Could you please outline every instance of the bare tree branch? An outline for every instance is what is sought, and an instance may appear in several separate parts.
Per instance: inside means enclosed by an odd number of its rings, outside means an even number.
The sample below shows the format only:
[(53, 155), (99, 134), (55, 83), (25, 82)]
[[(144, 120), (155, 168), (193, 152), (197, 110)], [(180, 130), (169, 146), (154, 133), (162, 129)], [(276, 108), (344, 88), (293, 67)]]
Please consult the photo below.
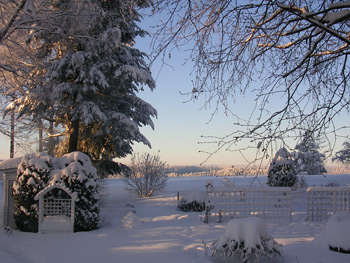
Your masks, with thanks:
[[(329, 136), (328, 130), (338, 131), (334, 126), (333, 118), (343, 112), (349, 111), (350, 101), (350, 91), (347, 85), (350, 73), (350, 66), (348, 61), (350, 38), (350, 2), (328, 0), (294, 1), (292, 6), (287, 0), (274, 1), (270, 0), (242, 1), (214, 0), (215, 1), (177, 0), (170, 2), (159, 0), (154, 3), (154, 13), (160, 13), (168, 18), (156, 30), (152, 45), (155, 51), (154, 58), (163, 55), (163, 59), (170, 55), (174, 46), (178, 49), (184, 47), (189, 50), (189, 61), (193, 61), (194, 85), (188, 93), (194, 100), (204, 96), (205, 105), (214, 105), (213, 115), (223, 106), (225, 113), (229, 113), (238, 121), (235, 126), (236, 130), (226, 136), (204, 137), (206, 143), (213, 143), (218, 145), (217, 149), (209, 152), (209, 157), (220, 150), (231, 150), (238, 151), (242, 142), (256, 143), (261, 146), (259, 150), (263, 157), (272, 155), (266, 150), (278, 141), (283, 143), (287, 139), (298, 135), (304, 124), (313, 119), (315, 132), (319, 135)], [(241, 117), (234, 108), (235, 102), (252, 93), (255, 97), (255, 104), (249, 117)], [(280, 101), (278, 109), (272, 104), (276, 100)]]
[[(24, 7), (27, 2), (27, 0), (21, 0), (14, 12), (10, 17), (9, 22), (8, 20), (4, 27), (0, 29), (0, 44), (7, 36), (7, 35), (17, 19), (18, 19), (20, 12), (23, 11)], [(10, 11), (9, 8), (8, 11)]]

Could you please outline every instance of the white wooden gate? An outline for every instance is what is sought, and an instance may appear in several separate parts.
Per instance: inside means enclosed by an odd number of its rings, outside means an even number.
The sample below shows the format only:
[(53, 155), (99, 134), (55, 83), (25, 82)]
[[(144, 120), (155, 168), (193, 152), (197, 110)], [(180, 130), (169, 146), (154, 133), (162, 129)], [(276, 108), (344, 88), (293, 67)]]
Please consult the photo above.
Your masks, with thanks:
[(291, 189), (287, 187), (273, 187), (269, 188), (249, 188), (245, 189), (233, 188), (214, 188), (211, 190), (207, 191), (206, 209), (206, 213), (204, 221), (206, 223), (211, 221), (220, 222), (227, 221), (233, 218), (239, 218), (253, 216), (257, 216), (265, 219), (274, 220), (291, 220), (292, 214)]
[(307, 189), (307, 220), (316, 221), (322, 221), (323, 219), (327, 219), (330, 215), (340, 211), (350, 211), (350, 205), (349, 201), (350, 195), (350, 187), (311, 187)]

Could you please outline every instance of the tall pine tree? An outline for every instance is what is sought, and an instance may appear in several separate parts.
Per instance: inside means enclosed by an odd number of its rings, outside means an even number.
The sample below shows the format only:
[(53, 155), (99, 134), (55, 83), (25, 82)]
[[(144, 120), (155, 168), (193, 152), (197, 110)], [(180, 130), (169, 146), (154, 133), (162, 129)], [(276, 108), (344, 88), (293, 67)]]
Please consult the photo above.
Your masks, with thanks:
[(295, 146), (295, 150), (293, 153), (295, 164), (295, 168), (298, 175), (320, 175), (326, 173), (327, 171), (324, 166), (325, 155), (319, 152), (319, 144), (316, 139), (312, 132), (307, 130), (302, 137), (299, 143)]
[[(145, 54), (133, 47), (136, 37), (142, 37), (147, 34), (137, 24), (141, 17), (137, 10), (149, 6), (150, 1), (144, 0), (52, 0), (46, 2), (46, 12), (37, 15), (45, 16), (48, 20), (40, 19), (30, 37), (31, 41), (36, 43), (37, 47), (36, 56), (47, 65), (46, 77), (47, 82), (26, 93), (24, 97), (20, 98), (15, 102), (22, 105), (21, 110), (31, 114), (44, 115), (48, 112), (54, 112), (56, 124), (63, 124), (66, 128), (67, 138), (61, 142), (59, 154), (79, 150), (85, 152), (96, 162), (101, 161), (110, 161), (116, 157), (123, 157), (132, 152), (132, 142), (141, 142), (150, 146), (149, 142), (140, 132), (139, 127), (149, 125), (153, 128), (152, 117), (156, 116), (156, 111), (151, 105), (139, 98), (137, 94), (146, 84), (152, 91), (155, 87), (155, 82), (144, 59)], [(40, 116), (45, 119), (53, 116)]]

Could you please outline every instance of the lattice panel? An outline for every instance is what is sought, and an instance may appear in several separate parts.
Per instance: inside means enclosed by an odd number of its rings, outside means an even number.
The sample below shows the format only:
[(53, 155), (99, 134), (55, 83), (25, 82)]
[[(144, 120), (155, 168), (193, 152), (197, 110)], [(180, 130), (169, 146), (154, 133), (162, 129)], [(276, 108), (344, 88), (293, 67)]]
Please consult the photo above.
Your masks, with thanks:
[(350, 204), (349, 200), (350, 196), (350, 187), (310, 187), (307, 191), (307, 197), (308, 207), (307, 216), (307, 220), (318, 221), (322, 221), (323, 219), (327, 219), (330, 215), (340, 211), (350, 211)]
[(64, 215), (70, 217), (71, 215), (72, 202), (71, 199), (63, 199), (55, 198), (53, 199), (44, 199), (43, 205), (44, 213), (43, 211), (44, 216), (49, 216)]
[(216, 189), (207, 193), (206, 212), (206, 221), (211, 221), (222, 222), (234, 218), (239, 218), (251, 216), (258, 216), (265, 219), (280, 220), (291, 220), (291, 188), (255, 189), (256, 188), (248, 189), (239, 189), (233, 188), (229, 189), (225, 188), (224, 190)]

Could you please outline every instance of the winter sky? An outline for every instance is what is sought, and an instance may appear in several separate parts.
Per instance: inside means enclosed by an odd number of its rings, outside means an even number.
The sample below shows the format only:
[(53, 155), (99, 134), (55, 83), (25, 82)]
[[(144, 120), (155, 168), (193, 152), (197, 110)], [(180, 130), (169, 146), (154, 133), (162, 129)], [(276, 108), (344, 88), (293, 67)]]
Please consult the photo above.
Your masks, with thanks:
[[(166, 61), (167, 65), (162, 64), (160, 60), (156, 61), (151, 69), (157, 85), (155, 90), (151, 92), (147, 89), (140, 93), (140, 97), (157, 109), (158, 113), (158, 118), (154, 120), (155, 124), (155, 131), (148, 127), (142, 128), (143, 133), (150, 141), (152, 145), (151, 151), (148, 147), (139, 144), (135, 144), (134, 151), (141, 153), (146, 152), (159, 153), (163, 160), (172, 165), (199, 165), (205, 161), (204, 165), (235, 165), (246, 164), (246, 158), (250, 161), (254, 159), (257, 151), (258, 150), (254, 149), (246, 153), (244, 157), (238, 152), (226, 151), (224, 148), (206, 161), (208, 154), (203, 152), (211, 152), (217, 150), (217, 144), (211, 144), (205, 143), (213, 140), (204, 138), (201, 136), (215, 136), (222, 137), (230, 134), (238, 128), (233, 124), (238, 121), (231, 115), (226, 115), (223, 108), (219, 106), (219, 111), (213, 115), (216, 105), (205, 104), (205, 97), (195, 101), (188, 95), (191, 91), (193, 87), (192, 82), (194, 78), (191, 74), (193, 67), (190, 62), (185, 62), (190, 54), (182, 49), (177, 51), (172, 51), (171, 57)], [(232, 112), (240, 117), (247, 119), (255, 106), (255, 98), (253, 94), (248, 93), (240, 97), (231, 105)], [(135, 44), (141, 51), (148, 52), (149, 39), (139, 39)], [(348, 124), (349, 114), (343, 114), (335, 121), (338, 127)], [(340, 150), (342, 146), (343, 138), (336, 141), (336, 150)], [(273, 103), (277, 106), (282, 106), (277, 97)], [(297, 141), (290, 141), (290, 147), (294, 147)], [(347, 136), (349, 130), (346, 130), (340, 134)], [(148, 21), (143, 21), (142, 26), (148, 25)], [(248, 145), (254, 148), (256, 146), (254, 141), (254, 145)], [(188, 46), (184, 49), (192, 48)], [(257, 81), (255, 85), (260, 85)], [(153, 21), (149, 23), (157, 23)]]
[[(204, 104), (204, 97), (198, 100), (192, 100), (190, 96), (183, 95), (192, 91), (192, 83), (193, 75), (191, 77), (192, 65), (189, 63), (184, 64), (186, 58), (189, 54), (183, 50), (172, 52), (172, 56), (167, 61), (168, 65), (162, 65), (160, 60), (156, 61), (151, 69), (152, 74), (156, 81), (156, 88), (152, 93), (146, 86), (144, 91), (140, 91), (139, 96), (158, 110), (158, 118), (154, 119), (155, 127), (155, 131), (148, 127), (142, 127), (141, 131), (148, 139), (152, 145), (152, 150), (141, 144), (134, 144), (134, 153), (141, 153), (148, 152), (157, 154), (159, 150), (160, 157), (170, 165), (199, 165), (206, 160), (208, 155), (199, 151), (205, 151), (209, 152), (213, 151), (217, 148), (217, 144), (201, 143), (211, 141), (200, 136), (216, 136), (221, 137), (231, 133), (237, 128), (233, 125), (237, 120), (230, 115), (225, 115), (222, 106), (217, 113), (212, 117), (216, 105)], [(224, 149), (205, 162), (205, 165), (230, 165), (245, 164), (246, 162), (240, 153), (227, 151)], [(233, 113), (241, 117), (248, 117), (255, 105), (254, 97), (249, 93), (239, 98), (231, 104)], [(5, 159), (9, 158), (9, 140), (2, 135), (0, 138), (0, 159)], [(149, 52), (149, 39), (136, 39), (136, 47), (145, 53)], [(250, 160), (254, 159), (257, 150), (253, 150), (244, 157)], [(344, 121), (349, 119), (349, 115), (343, 115), (336, 121), (345, 125)], [(155, 22), (143, 21), (141, 26), (147, 30), (147, 25)], [(339, 151), (343, 140), (338, 140), (337, 146)], [(120, 161), (127, 164), (129, 161), (129, 157)], [(294, 147), (297, 142), (291, 142), (290, 147)], [(279, 104), (278, 97), (273, 103)], [(23, 155), (17, 150), (16, 156)], [(254, 147), (256, 145), (248, 145)]]

